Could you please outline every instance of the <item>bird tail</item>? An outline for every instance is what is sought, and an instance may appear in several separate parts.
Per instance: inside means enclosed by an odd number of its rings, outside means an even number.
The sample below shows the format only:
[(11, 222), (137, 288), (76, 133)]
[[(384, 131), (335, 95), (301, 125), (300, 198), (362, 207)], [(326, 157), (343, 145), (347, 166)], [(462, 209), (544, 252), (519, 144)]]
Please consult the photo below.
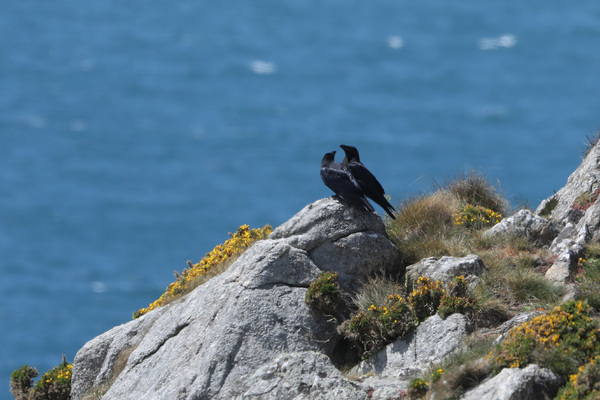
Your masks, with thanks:
[(395, 215), (394, 214), (395, 210), (389, 203), (384, 207), (383, 207), (385, 211), (392, 219), (396, 219)]

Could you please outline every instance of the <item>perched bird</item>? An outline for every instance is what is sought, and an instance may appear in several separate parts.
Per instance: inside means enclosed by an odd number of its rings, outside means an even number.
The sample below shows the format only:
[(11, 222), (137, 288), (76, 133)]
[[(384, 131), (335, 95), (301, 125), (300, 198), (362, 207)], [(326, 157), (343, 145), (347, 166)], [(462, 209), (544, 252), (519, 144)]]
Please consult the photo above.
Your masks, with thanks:
[(346, 168), (352, 175), (358, 184), (365, 196), (371, 199), (385, 210), (388, 215), (393, 219), (395, 219), (393, 213), (395, 210), (385, 197), (385, 192), (382, 186), (372, 173), (361, 163), (358, 151), (354, 146), (340, 145), (340, 147), (344, 150), (346, 155), (341, 165)]
[(330, 188), (339, 197), (347, 202), (364, 210), (374, 212), (374, 209), (361, 190), (358, 184), (347, 169), (337, 162), (335, 162), (335, 151), (325, 154), (322, 160), (320, 174), (322, 179), (326, 186)]

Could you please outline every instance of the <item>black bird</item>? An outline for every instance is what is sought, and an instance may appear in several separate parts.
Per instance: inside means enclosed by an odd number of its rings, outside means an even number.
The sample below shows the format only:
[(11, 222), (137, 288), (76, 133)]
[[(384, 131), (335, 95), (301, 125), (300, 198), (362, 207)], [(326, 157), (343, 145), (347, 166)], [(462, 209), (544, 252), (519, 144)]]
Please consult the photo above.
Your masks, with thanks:
[(358, 184), (347, 169), (337, 162), (335, 162), (335, 151), (325, 154), (322, 160), (320, 174), (322, 179), (326, 186), (330, 188), (339, 197), (347, 202), (364, 210), (374, 212), (374, 209), (361, 190)]
[(382, 186), (372, 173), (361, 163), (358, 151), (354, 146), (340, 145), (340, 147), (344, 150), (346, 155), (341, 165), (346, 168), (352, 175), (358, 184), (365, 196), (371, 199), (385, 210), (388, 215), (393, 219), (395, 219), (393, 213), (395, 210), (385, 197), (385, 192)]

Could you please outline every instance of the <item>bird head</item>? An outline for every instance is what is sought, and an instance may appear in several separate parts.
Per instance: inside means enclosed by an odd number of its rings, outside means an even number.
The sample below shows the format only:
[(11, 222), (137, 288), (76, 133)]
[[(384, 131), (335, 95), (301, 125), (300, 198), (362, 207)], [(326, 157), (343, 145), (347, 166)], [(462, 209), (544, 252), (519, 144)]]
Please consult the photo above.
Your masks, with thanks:
[(345, 152), (347, 161), (360, 161), (358, 151), (355, 146), (341, 145), (340, 146)]
[(336, 151), (331, 151), (333, 152), (326, 153), (323, 158), (322, 161), (321, 165), (323, 166), (332, 162), (335, 160), (335, 155)]

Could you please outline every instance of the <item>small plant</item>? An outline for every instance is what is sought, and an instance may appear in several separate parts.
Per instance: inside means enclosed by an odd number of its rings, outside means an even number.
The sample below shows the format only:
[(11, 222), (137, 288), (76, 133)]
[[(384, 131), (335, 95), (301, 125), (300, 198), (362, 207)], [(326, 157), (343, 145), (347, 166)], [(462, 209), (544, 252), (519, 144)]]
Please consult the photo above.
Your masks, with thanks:
[(444, 374), (444, 369), (442, 368), (436, 368), (431, 374), (430, 378), (431, 382), (437, 382), (441, 379)]
[(359, 309), (350, 319), (343, 322), (337, 330), (354, 343), (357, 348), (361, 350), (363, 359), (367, 358), (380, 349), (386, 344), (404, 335), (416, 326), (412, 310), (405, 298), (398, 293), (403, 287), (382, 277), (377, 277), (369, 279), (359, 294), (356, 295), (355, 302)]
[(466, 346), (450, 355), (440, 363), (432, 367), (430, 374), (430, 400), (437, 400), (458, 399), (465, 390), (476, 385), (487, 377), (491, 371), (491, 364), (489, 360), (486, 356), (489, 352), (493, 345), (493, 339), (484, 337), (470, 338), (465, 344)]
[(450, 315), (456, 313), (460, 313), (464, 314), (472, 310), (474, 301), (468, 298), (464, 297), (442, 296), (438, 310), (440, 317), (445, 318)]
[(377, 319), (381, 333), (389, 340), (401, 337), (415, 326), (415, 322), (412, 311), (406, 300), (396, 293), (388, 297), (388, 305), (376, 311), (374, 304), (371, 310), (379, 312)]
[(331, 272), (323, 271), (317, 279), (310, 284), (305, 296), (305, 302), (312, 308), (319, 311), (324, 314), (332, 314), (340, 300), (340, 293), (338, 279), (339, 274), (336, 272)]
[(257, 241), (266, 238), (272, 231), (271, 225), (266, 225), (262, 228), (250, 229), (248, 225), (241, 225), (234, 234), (230, 234), (231, 238), (226, 241), (222, 244), (218, 245), (199, 262), (195, 264), (188, 261), (189, 269), (184, 269), (182, 273), (175, 273), (176, 280), (168, 286), (164, 294), (158, 299), (147, 307), (139, 310), (133, 313), (133, 318), (135, 319), (158, 307), (165, 305), (182, 296), (190, 292), (195, 288), (212, 277), (217, 275), (225, 270), (248, 248)]
[(409, 382), (408, 387), (408, 394), (410, 399), (418, 399), (422, 398), (428, 393), (429, 385), (427, 381), (421, 378), (414, 378)]
[(29, 400), (29, 393), (35, 379), (39, 374), (36, 368), (29, 367), (28, 365), (25, 365), (20, 368), (16, 370), (11, 373), (10, 386), (10, 391), (13, 396), (16, 400)]
[(600, 312), (600, 243), (592, 243), (584, 247), (584, 254), (578, 261), (578, 268), (576, 276), (573, 278), (579, 283), (576, 299), (581, 300), (586, 300), (589, 305), (597, 312)]
[(570, 376), (569, 381), (561, 390), (555, 399), (564, 400), (595, 399), (600, 398), (600, 356), (596, 356), (588, 363), (579, 367), (578, 372)]
[(594, 205), (600, 195), (600, 188), (598, 188), (592, 192), (585, 192), (581, 194), (576, 198), (571, 206), (572, 209), (577, 210), (585, 211)]
[(482, 229), (482, 228), (494, 225), (502, 220), (502, 215), (490, 209), (481, 206), (466, 204), (457, 209), (454, 214), (454, 224), (457, 225), (466, 227), (468, 229)]
[(435, 314), (440, 304), (441, 299), (444, 295), (446, 293), (442, 286), (441, 281), (431, 281), (431, 279), (427, 277), (419, 277), (416, 282), (415, 287), (408, 299), (416, 319), (419, 321), (423, 321), (433, 314)]
[(554, 209), (555, 209), (559, 202), (557, 197), (552, 197), (552, 198), (548, 200), (543, 208), (540, 212), (540, 216), (546, 218), (548, 218), (551, 214)]

